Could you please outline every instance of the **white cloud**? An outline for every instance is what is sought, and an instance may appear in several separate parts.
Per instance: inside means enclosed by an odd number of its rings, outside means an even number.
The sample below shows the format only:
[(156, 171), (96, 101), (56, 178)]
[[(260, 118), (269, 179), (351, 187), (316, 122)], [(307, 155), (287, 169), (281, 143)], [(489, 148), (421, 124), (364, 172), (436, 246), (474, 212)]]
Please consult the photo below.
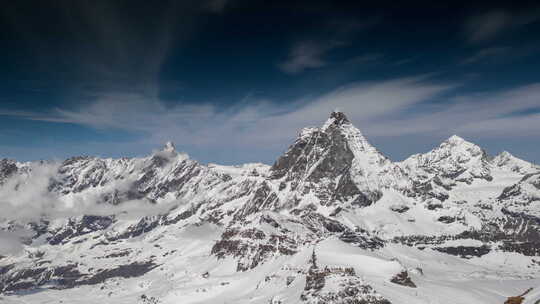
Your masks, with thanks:
[[(346, 47), (353, 39), (356, 34), (366, 29), (374, 26), (381, 21), (381, 16), (373, 15), (362, 20), (343, 18), (343, 15), (338, 18), (331, 18), (327, 20), (320, 20), (320, 32), (318, 37), (311, 37), (311, 39), (305, 39), (298, 41), (292, 45), (286, 59), (276, 66), (284, 72), (290, 74), (297, 74), (309, 69), (315, 69), (324, 67), (330, 64), (327, 57), (328, 53), (338, 48)], [(368, 63), (380, 58), (381, 54), (365, 54), (352, 58), (345, 62), (348, 64)]]
[(0, 188), (0, 205), (3, 211), (1, 217), (20, 218), (28, 215), (34, 217), (39, 217), (45, 210), (54, 208), (55, 198), (49, 193), (48, 189), (50, 178), (57, 170), (57, 165), (52, 163), (51, 164), (37, 165), (32, 165), (33, 173), (31, 177), (27, 179), (27, 174), (17, 175), (12, 178), (8, 179), (6, 183)]
[[(337, 89), (317, 97), (300, 99), (289, 103), (266, 100), (249, 100), (228, 108), (218, 108), (210, 104), (187, 105), (179, 104), (168, 106), (155, 97), (133, 94), (112, 94), (104, 95), (94, 103), (77, 109), (61, 109), (47, 115), (33, 115), (32, 119), (74, 123), (101, 129), (115, 128), (143, 135), (141, 141), (124, 143), (126, 151), (138, 145), (158, 146), (169, 140), (173, 140), (181, 150), (194, 151), (215, 151), (207, 153), (219, 155), (224, 148), (244, 154), (239, 159), (270, 149), (276, 151), (284, 150), (291, 142), (302, 127), (321, 125), (333, 109), (340, 108), (369, 137), (380, 137), (410, 135), (429, 135), (444, 136), (456, 133), (461, 135), (474, 134), (476, 138), (497, 136), (504, 132), (508, 136), (528, 136), (540, 128), (540, 120), (534, 115), (526, 112), (540, 107), (540, 84), (533, 84), (497, 92), (468, 94), (451, 97), (447, 95), (455, 94), (460, 85), (455, 83), (434, 83), (428, 75), (417, 77), (408, 77), (379, 81), (354, 83)], [(122, 147), (115, 147), (120, 152)]]
[(0, 230), (0, 256), (14, 255), (22, 251), (23, 250), (23, 246), (20, 239), (16, 234), (9, 232)]
[(317, 125), (323, 122), (331, 111), (336, 108), (343, 109), (353, 120), (361, 122), (395, 114), (407, 108), (431, 98), (442, 92), (449, 90), (453, 85), (431, 83), (424, 76), (395, 79), (377, 82), (366, 82), (350, 84), (313, 99), (302, 99), (288, 103), (278, 103), (266, 100), (259, 100), (248, 102), (223, 110), (209, 104), (167, 106), (154, 97), (132, 94), (110, 94), (102, 96), (95, 103), (76, 109), (58, 109), (46, 116), (35, 114), (29, 117), (27, 113), (21, 117), (57, 122), (66, 122), (85, 125), (100, 129), (113, 128), (145, 133), (147, 141), (157, 144), (162, 143), (169, 139), (195, 146), (210, 148), (225, 146), (251, 147), (272, 144), (286, 145), (300, 128), (310, 125)]
[[(375, 120), (390, 113), (398, 113), (418, 103), (429, 99), (451, 88), (451, 85), (440, 85), (427, 82), (425, 77), (404, 78), (372, 83), (358, 83), (345, 86), (311, 100), (300, 100), (287, 104), (279, 104), (268, 100), (247, 101), (224, 111), (210, 105), (185, 105), (167, 106), (156, 98), (143, 95), (129, 94), (109, 94), (101, 97), (96, 102), (77, 109), (59, 109), (47, 115), (41, 115), (29, 113), (11, 113), (25, 118), (79, 124), (101, 129), (120, 129), (145, 134), (145, 140), (157, 145), (171, 139), (188, 149), (196, 147), (216, 151), (232, 146), (240, 148), (247, 154), (274, 146), (284, 149), (303, 127), (321, 124), (332, 110), (340, 108), (356, 121)], [(21, 175), (11, 179), (0, 188), (0, 203), (4, 216), (21, 220), (34, 219), (44, 216), (51, 218), (61, 218), (86, 214), (107, 215), (127, 211), (131, 214), (148, 214), (147, 203), (140, 201), (134, 201), (116, 206), (95, 203), (100, 200), (100, 194), (108, 190), (103, 188), (98, 194), (90, 191), (60, 199), (48, 191), (50, 179), (56, 174), (59, 163), (53, 162), (47, 165), (33, 167), (30, 176)], [(116, 189), (129, 188), (130, 180), (126, 179), (110, 186)], [(162, 211), (170, 206), (164, 204), (162, 209), (152, 208), (153, 213)]]
[(489, 48), (481, 49), (472, 55), (466, 58), (461, 61), (461, 64), (470, 64), (491, 59), (498, 58), (504, 55), (508, 54), (511, 48), (509, 47), (491, 47)]
[(493, 10), (482, 14), (470, 17), (466, 22), (464, 26), (465, 33), (469, 41), (475, 43), (490, 40), (503, 31), (512, 28), (514, 28), (526, 25), (536, 21), (540, 19), (540, 11), (536, 10), (525, 12), (514, 13), (502, 10)]
[[(1, 209), (0, 220), (21, 220), (22, 222), (38, 220), (42, 218), (52, 219), (73, 217), (85, 215), (99, 215), (104, 216), (113, 215), (121, 215), (129, 218), (162, 214), (172, 207), (184, 203), (176, 201), (165, 201), (157, 206), (144, 200), (131, 200), (118, 205), (104, 204), (102, 203), (104, 193), (112, 193), (117, 190), (121, 192), (126, 191), (131, 187), (135, 177), (118, 180), (105, 186), (60, 197), (49, 190), (50, 182), (58, 178), (58, 172), (59, 162), (49, 162), (47, 163), (30, 163), (30, 169), (25, 173), (16, 175), (8, 179), (5, 184), (0, 186), (0, 203)], [(12, 244), (13, 238), (4, 241), (5, 244)]]
[(392, 136), (408, 134), (458, 134), (462, 135), (471, 134), (482, 137), (503, 136), (528, 136), (536, 134), (540, 126), (540, 120), (536, 119), (538, 115), (526, 112), (540, 108), (540, 83), (524, 86), (494, 93), (481, 93), (458, 96), (447, 100), (441, 100), (440, 105), (432, 105), (409, 115), (403, 115), (400, 119), (389, 119), (384, 126), (385, 119), (379, 124), (369, 128), (371, 134), (378, 136)]
[(343, 45), (343, 43), (334, 41), (326, 42), (302, 41), (293, 46), (288, 56), (287, 60), (277, 66), (283, 71), (287, 73), (294, 74), (302, 72), (307, 69), (319, 68), (328, 65), (324, 58), (324, 55), (331, 50)]

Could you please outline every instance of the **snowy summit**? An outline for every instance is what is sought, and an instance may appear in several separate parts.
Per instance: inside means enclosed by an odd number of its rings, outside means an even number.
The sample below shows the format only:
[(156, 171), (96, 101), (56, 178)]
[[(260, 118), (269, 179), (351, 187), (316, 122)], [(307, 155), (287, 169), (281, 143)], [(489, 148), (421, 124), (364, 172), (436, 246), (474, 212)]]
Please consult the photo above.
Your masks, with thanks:
[[(370, 304), (453, 303), (503, 304), (505, 299), (540, 283), (540, 167), (504, 152), (493, 158), (479, 146), (455, 135), (426, 153), (413, 155), (402, 162), (393, 162), (373, 146), (341, 111), (333, 111), (321, 128), (306, 128), (273, 165), (249, 164), (240, 166), (204, 165), (176, 151), (173, 142), (167, 142), (162, 150), (143, 158), (104, 159), (92, 157), (74, 157), (58, 163), (50, 162), (20, 163), (8, 160), (0, 160), (0, 198), (6, 202), (0, 220), (0, 230), (14, 242), (21, 236), (16, 246), (0, 245), (0, 298), (3, 303), (43, 303), (69, 299), (70, 303), (362, 303)], [(526, 299), (538, 297), (540, 290), (532, 289)], [(37, 207), (40, 213), (29, 213)]]

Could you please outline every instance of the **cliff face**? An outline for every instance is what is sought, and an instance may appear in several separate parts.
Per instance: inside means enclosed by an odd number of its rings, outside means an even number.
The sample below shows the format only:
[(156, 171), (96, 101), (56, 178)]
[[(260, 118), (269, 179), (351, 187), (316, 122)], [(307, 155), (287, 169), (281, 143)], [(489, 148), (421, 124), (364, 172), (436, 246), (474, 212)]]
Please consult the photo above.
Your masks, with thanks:
[[(414, 155), (400, 163), (393, 162), (372, 146), (342, 112), (333, 112), (321, 128), (304, 128), (295, 141), (273, 165), (251, 164), (236, 166), (203, 165), (176, 151), (172, 142), (148, 157), (113, 159), (75, 157), (61, 162), (19, 163), (9, 160), (0, 160), (0, 202), (5, 207), (0, 215), (0, 237), (21, 242), (19, 251), (0, 254), (0, 300), (42, 303), (39, 293), (50, 301), (75, 297), (77, 303), (111, 302), (120, 303), (224, 303), (427, 303), (434, 297), (441, 303), (456, 303), (454, 295), (469, 300), (476, 280), (488, 286), (495, 277), (511, 286), (538, 282), (540, 246), (540, 171), (538, 166), (518, 159), (506, 152), (493, 158), (475, 144), (454, 135), (427, 153)], [(490, 300), (497, 299), (495, 289), (483, 288)], [(93, 292), (97, 300), (80, 297), (80, 292)]]

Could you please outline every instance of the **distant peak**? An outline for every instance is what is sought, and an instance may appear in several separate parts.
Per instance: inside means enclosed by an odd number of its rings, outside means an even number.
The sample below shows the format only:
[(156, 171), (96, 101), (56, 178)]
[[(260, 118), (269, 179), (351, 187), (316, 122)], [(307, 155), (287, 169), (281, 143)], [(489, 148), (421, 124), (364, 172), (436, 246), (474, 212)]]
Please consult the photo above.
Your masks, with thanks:
[(514, 172), (522, 173), (522, 174), (539, 172), (540, 166), (536, 165), (535, 164), (516, 157), (507, 151), (503, 151), (496, 156), (493, 160), (493, 163), (499, 167), (509, 169)]
[(514, 160), (517, 160), (517, 158), (507, 151), (503, 151), (501, 152), (495, 156), (493, 160), (496, 164), (501, 165), (505, 164)]
[(513, 156), (510, 152), (506, 151), (503, 151), (497, 155), (500, 157), (504, 157), (506, 158), (510, 157), (514, 157)]
[(350, 124), (350, 122), (347, 117), (343, 112), (337, 110), (333, 110), (335, 111), (332, 111), (329, 118), (325, 123), (323, 127), (323, 129), (325, 129), (332, 125), (339, 126), (345, 124)]
[(163, 151), (168, 152), (172, 152), (176, 151), (176, 149), (174, 143), (171, 141), (167, 141), (165, 144), (165, 145), (162, 150)]
[(455, 135), (453, 135), (447, 139), (448, 142), (453, 143), (461, 143), (466, 141), (461, 137), (456, 135)]
[(504, 163), (510, 161), (520, 161), (522, 160), (518, 158), (511, 154), (511, 153), (507, 151), (503, 151), (501, 152), (495, 156), (494, 161), (500, 163)]
[(446, 140), (441, 143), (434, 151), (442, 150), (451, 151), (452, 154), (456, 153), (459, 154), (465, 154), (475, 156), (481, 155), (482, 158), (486, 160), (490, 158), (486, 151), (476, 144), (468, 141), (456, 135), (453, 135)]

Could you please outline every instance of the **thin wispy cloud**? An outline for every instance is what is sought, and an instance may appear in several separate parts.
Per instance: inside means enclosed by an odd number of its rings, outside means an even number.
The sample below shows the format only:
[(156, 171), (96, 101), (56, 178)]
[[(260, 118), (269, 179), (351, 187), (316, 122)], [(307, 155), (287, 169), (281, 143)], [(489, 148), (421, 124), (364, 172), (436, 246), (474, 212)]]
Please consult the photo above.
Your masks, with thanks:
[(461, 64), (471, 64), (485, 61), (487, 60), (499, 58), (501, 56), (508, 55), (512, 48), (508, 47), (491, 47), (489, 48), (481, 49), (472, 55), (466, 58), (461, 61)]
[[(99, 187), (99, 191), (85, 191), (73, 193), (67, 196), (60, 196), (50, 190), (51, 182), (61, 177), (58, 172), (61, 161), (50, 161), (42, 163), (29, 163), (28, 173), (16, 174), (0, 186), (0, 205), (3, 211), (0, 215), (0, 221), (11, 220), (33, 221), (45, 218), (51, 220), (75, 217), (85, 215), (94, 215), (105, 216), (114, 215), (126, 218), (138, 218), (142, 216), (151, 216), (166, 213), (170, 208), (186, 203), (175, 199), (164, 199), (163, 204), (155, 205), (144, 199), (132, 199), (122, 204), (103, 204), (105, 194), (110, 193), (128, 191), (133, 185), (138, 176), (134, 174)], [(0, 230), (0, 256), (3, 250), (13, 249), (17, 236), (23, 236), (24, 231), (14, 231), (9, 235), (3, 235)], [(181, 155), (173, 155), (161, 153), (160, 157), (184, 157)], [(1, 243), (3, 237), (5, 242)]]
[[(203, 21), (199, 16), (223, 12), (230, 1), (225, 0), (181, 1), (165, 1), (155, 5), (149, 5), (143, 9), (137, 9), (137, 5), (126, 7), (120, 2), (109, 1), (79, 2), (62, 0), (54, 3), (40, 5), (46, 10), (41, 13), (53, 19), (59, 33), (42, 26), (39, 18), (25, 14), (25, 3), (12, 3), (5, 6), (0, 14), (24, 42), (24, 46), (33, 51), (32, 66), (39, 70), (35, 74), (56, 75), (42, 80), (44, 87), (58, 86), (67, 92), (84, 93), (86, 89), (94, 95), (94, 91), (111, 90), (121, 88), (135, 88), (146, 93), (153, 94), (158, 90), (159, 74), (172, 52), (183, 45), (197, 33)], [(23, 80), (28, 87), (33, 87), (33, 76)], [(64, 46), (64, 40), (78, 42)]]
[(144, 132), (161, 141), (168, 136), (175, 137), (183, 142), (218, 145), (223, 144), (223, 137), (229, 143), (247, 145), (287, 139), (294, 135), (294, 131), (307, 125), (315, 125), (326, 118), (329, 112), (336, 108), (341, 108), (357, 120), (374, 119), (383, 115), (394, 114), (412, 105), (419, 103), (451, 88), (452, 85), (424, 82), (422, 77), (409, 77), (377, 82), (364, 82), (347, 85), (313, 99), (303, 98), (290, 102), (286, 108), (268, 100), (260, 100), (236, 106), (223, 111), (209, 104), (182, 104), (168, 107), (157, 98), (133, 94), (109, 94), (97, 99), (94, 103), (77, 109), (57, 109), (48, 114), (32, 114), (24, 113), (23, 118), (38, 120), (79, 124), (101, 129), (110, 128)]
[(478, 43), (492, 39), (501, 33), (507, 30), (520, 27), (540, 20), (540, 9), (524, 12), (512, 12), (504, 10), (494, 10), (481, 14), (473, 16), (466, 20), (464, 27), (465, 34), (469, 42)]
[(170, 138), (182, 142), (188, 142), (193, 145), (214, 146), (225, 144), (239, 144), (245, 146), (260, 144), (270, 141), (286, 144), (283, 140), (294, 136), (295, 131), (307, 125), (315, 125), (324, 120), (330, 111), (337, 107), (344, 109), (354, 117), (375, 117), (385, 112), (394, 113), (399, 109), (423, 100), (448, 88), (444, 86), (421, 83), (420, 78), (404, 78), (374, 83), (358, 83), (345, 86), (313, 99), (302, 98), (289, 102), (286, 107), (270, 100), (252, 100), (231, 107), (225, 110), (210, 104), (177, 104), (168, 106), (157, 97), (133, 93), (106, 93), (98, 98), (92, 103), (76, 108), (58, 108), (46, 113), (7, 111), (2, 114), (15, 116), (26, 119), (51, 122), (79, 124), (98, 129), (118, 129), (147, 134), (147, 139), (159, 144)]
[(277, 66), (283, 71), (290, 74), (296, 74), (304, 71), (310, 69), (320, 68), (326, 66), (328, 63), (324, 57), (328, 52), (338, 47), (345, 45), (345, 43), (337, 41), (324, 42), (306, 41), (302, 41), (293, 46), (286, 60)]
[(346, 62), (346, 64), (355, 65), (374, 64), (380, 62), (384, 57), (384, 55), (380, 53), (368, 53), (370, 54), (365, 54), (354, 57), (350, 59)]
[[(373, 16), (367, 17), (361, 22), (355, 19), (339, 18), (331, 18), (321, 22), (322, 31), (318, 37), (310, 39), (303, 39), (294, 43), (290, 49), (286, 59), (278, 64), (278, 68), (284, 72), (290, 74), (297, 74), (307, 70), (321, 68), (331, 64), (330, 60), (326, 57), (334, 50), (340, 48), (347, 47), (355, 35), (378, 24), (382, 20), (380, 16)], [(380, 54), (366, 54), (357, 56), (350, 60), (357, 59), (358, 61), (363, 60), (366, 62), (373, 61), (375, 56), (380, 56)]]
[(440, 101), (446, 101), (439, 104), (434, 104), (414, 114), (403, 116), (407, 118), (388, 120), (386, 125), (367, 126), (371, 134), (378, 136), (391, 136), (411, 134), (424, 135), (428, 134), (443, 135), (457, 134), (462, 135), (474, 135), (478, 137), (494, 137), (509, 136), (518, 137), (534, 135), (540, 127), (540, 121), (537, 114), (532, 110), (539, 108), (540, 102), (540, 84), (533, 84), (496, 92), (461, 95)]
[(171, 106), (164, 103), (156, 96), (116, 93), (110, 93), (99, 98), (93, 103), (77, 108), (57, 109), (47, 113), (10, 113), (26, 119), (77, 124), (100, 130), (122, 130), (140, 135), (136, 142), (125, 143), (125, 148), (139, 145), (158, 146), (169, 140), (177, 142), (182, 150), (209, 150), (227, 148), (239, 150), (248, 155), (268, 148), (283, 150), (303, 127), (320, 125), (332, 110), (338, 108), (344, 111), (357, 126), (370, 137), (387, 137), (421, 135), (441, 137), (455, 134), (489, 138), (495, 136), (510, 136), (517, 137), (533, 135), (540, 127), (540, 120), (536, 111), (540, 104), (540, 84), (533, 84), (494, 92), (458, 94), (461, 83), (446, 83), (434, 82), (429, 75), (375, 81), (352, 83), (316, 97), (302, 98), (285, 103), (264, 99), (259, 99), (237, 104), (224, 109), (210, 104), (192, 104), (178, 103)]

